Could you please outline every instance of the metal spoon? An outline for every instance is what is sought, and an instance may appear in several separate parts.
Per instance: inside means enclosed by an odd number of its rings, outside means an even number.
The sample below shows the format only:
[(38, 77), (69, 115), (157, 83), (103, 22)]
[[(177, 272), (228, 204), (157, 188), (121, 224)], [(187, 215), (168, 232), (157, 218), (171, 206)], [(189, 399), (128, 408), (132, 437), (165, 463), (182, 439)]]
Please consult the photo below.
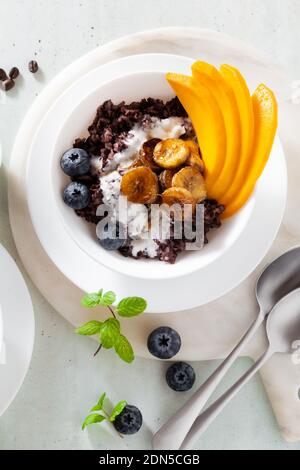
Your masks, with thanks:
[(193, 445), (216, 417), (240, 390), (255, 374), (265, 363), (270, 357), (276, 353), (284, 353), (288, 354), (293, 352), (293, 346), (296, 340), (300, 340), (300, 289), (296, 289), (277, 303), (268, 316), (266, 323), (266, 331), (269, 345), (266, 351), (250, 369), (231, 387), (217, 400), (198, 417), (186, 437), (180, 449), (190, 449)]
[(153, 449), (158, 450), (165, 449), (174, 450), (179, 449), (195, 420), (221, 381), (240, 353), (243, 347), (248, 343), (273, 307), (281, 298), (296, 288), (300, 287), (300, 247), (294, 247), (282, 255), (266, 267), (258, 280), (256, 287), (256, 295), (260, 310), (257, 317), (239, 343), (235, 348), (217, 369), (179, 411), (166, 423), (160, 428), (154, 436), (152, 441)]

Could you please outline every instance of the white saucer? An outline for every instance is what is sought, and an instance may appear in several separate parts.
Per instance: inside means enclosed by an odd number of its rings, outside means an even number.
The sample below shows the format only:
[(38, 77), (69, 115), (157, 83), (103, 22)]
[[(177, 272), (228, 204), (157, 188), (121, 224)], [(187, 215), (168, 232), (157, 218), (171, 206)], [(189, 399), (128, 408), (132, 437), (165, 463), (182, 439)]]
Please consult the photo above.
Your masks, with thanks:
[(3, 332), (5, 348), (5, 363), (0, 365), (0, 414), (1, 416), (14, 399), (24, 380), (30, 364), (33, 349), (35, 328), (33, 308), (28, 290), (23, 278), (17, 266), (5, 249), (0, 244), (0, 296), (3, 319)]
[[(238, 67), (242, 62), (248, 70), (257, 69), (264, 82), (269, 84), (276, 92), (282, 107), (290, 95), (290, 80), (258, 51), (236, 39), (220, 33), (192, 28), (165, 28), (157, 30), (147, 31), (118, 39), (92, 51), (67, 67), (48, 84), (30, 108), (16, 137), (9, 169), (9, 208), (10, 220), (15, 242), (22, 261), (34, 283), (51, 305), (68, 321), (76, 327), (87, 320), (87, 311), (80, 304), (82, 292), (61, 273), (43, 250), (33, 228), (28, 210), (25, 177), (29, 149), (36, 129), (52, 104), (61, 94), (79, 78), (91, 70), (110, 60), (129, 55), (154, 51), (158, 52), (180, 54), (197, 58), (200, 50), (204, 60), (206, 60), (206, 51), (211, 50), (217, 60), (223, 52), (225, 47), (229, 50), (230, 62)], [(224, 357), (232, 348), (255, 317), (257, 310), (257, 305), (253, 294), (256, 279), (265, 264), (270, 262), (284, 251), (298, 243), (300, 239), (292, 237), (283, 228), (260, 266), (236, 289), (217, 301), (193, 310), (176, 312), (165, 314), (162, 319), (161, 314), (143, 315), (134, 319), (122, 319), (122, 328), (132, 342), (137, 356), (150, 358), (145, 345), (145, 339), (151, 330), (165, 323), (181, 332), (183, 342), (183, 346), (177, 359), (187, 361), (201, 361)], [(290, 441), (300, 440), (300, 419), (299, 400), (297, 392), (299, 387), (299, 367), (293, 364), (287, 356), (275, 356), (262, 370), (261, 375), (281, 430), (285, 438)], [(265, 338), (260, 333), (249, 345), (243, 354), (255, 358), (265, 349)], [(286, 149), (290, 139), (289, 132), (293, 123), (293, 116), (287, 113), (281, 121), (281, 135)], [(90, 313), (89, 318), (104, 318), (101, 311)], [(295, 146), (294, 156), (299, 155), (299, 145)], [(293, 192), (289, 199), (297, 200)], [(131, 395), (136, 398), (136, 389)]]
[[(147, 298), (150, 312), (166, 312), (190, 309), (205, 304), (218, 298), (231, 290), (245, 279), (256, 267), (267, 252), (275, 238), (282, 219), (286, 200), (287, 184), (284, 154), (278, 138), (275, 142), (269, 162), (256, 188), (251, 215), (236, 241), (213, 262), (190, 274), (174, 279), (156, 280), (134, 279), (108, 269), (81, 250), (75, 240), (69, 235), (54, 199), (51, 177), (53, 147), (67, 116), (73, 109), (74, 103), (83, 100), (83, 93), (119, 76), (121, 70), (127, 69), (134, 73), (145, 70), (145, 57), (136, 55), (107, 64), (92, 71), (79, 80), (57, 99), (46, 115), (37, 131), (30, 150), (27, 169), (27, 189), (29, 206), (33, 223), (40, 240), (48, 255), (64, 275), (85, 292), (97, 291), (100, 287), (109, 290), (113, 287), (119, 297), (129, 295), (138, 295)], [(149, 57), (154, 60), (149, 67), (153, 70), (163, 71), (175, 67), (177, 63), (176, 56)], [(96, 109), (90, 110), (91, 120)], [(221, 237), (222, 233), (214, 233), (215, 237)], [(187, 64), (183, 61), (182, 68), (187, 68)], [(181, 293), (184, 286), (184, 295)]]

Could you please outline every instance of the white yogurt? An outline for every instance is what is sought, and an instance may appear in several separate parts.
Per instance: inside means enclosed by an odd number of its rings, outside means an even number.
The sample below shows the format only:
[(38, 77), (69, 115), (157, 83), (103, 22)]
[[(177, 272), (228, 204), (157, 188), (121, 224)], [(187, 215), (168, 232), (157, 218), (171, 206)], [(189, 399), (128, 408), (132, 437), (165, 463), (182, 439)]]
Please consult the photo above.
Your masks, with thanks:
[[(158, 138), (163, 140), (169, 138), (178, 138), (187, 132), (184, 125), (186, 119), (178, 117), (172, 117), (165, 119), (152, 118), (147, 126), (135, 125), (128, 135), (126, 142), (127, 148), (122, 151), (115, 154), (113, 159), (106, 163), (105, 168), (102, 167), (102, 163), (98, 157), (94, 157), (92, 161), (92, 167), (95, 173), (99, 174), (100, 185), (103, 196), (103, 202), (112, 207), (113, 217), (124, 222), (124, 214), (119, 218), (119, 208), (121, 177), (119, 171), (128, 168), (137, 156), (144, 142), (153, 138)], [(149, 230), (148, 209), (142, 204), (137, 204), (127, 201), (127, 213), (125, 219), (129, 237), (133, 239), (131, 242), (133, 256), (137, 256), (139, 252), (142, 252), (151, 258), (155, 258), (158, 250), (158, 245), (151, 237)], [(159, 236), (154, 238), (160, 238)]]
[(159, 138), (163, 140), (169, 138), (178, 138), (183, 135), (186, 131), (184, 126), (185, 120), (184, 118), (177, 117), (173, 117), (164, 119), (152, 118), (148, 126), (135, 125), (128, 135), (127, 139), (125, 141), (127, 148), (122, 151), (115, 154), (113, 159), (107, 162), (103, 168), (102, 161), (97, 157), (92, 158), (92, 170), (99, 174), (108, 173), (117, 169), (124, 169), (128, 167), (137, 156), (144, 142), (153, 138)]
[(134, 257), (137, 257), (138, 253), (142, 252), (150, 258), (155, 258), (157, 254), (158, 246), (156, 242), (154, 240), (150, 239), (143, 239), (139, 240), (132, 240), (131, 244), (132, 248), (132, 253)]

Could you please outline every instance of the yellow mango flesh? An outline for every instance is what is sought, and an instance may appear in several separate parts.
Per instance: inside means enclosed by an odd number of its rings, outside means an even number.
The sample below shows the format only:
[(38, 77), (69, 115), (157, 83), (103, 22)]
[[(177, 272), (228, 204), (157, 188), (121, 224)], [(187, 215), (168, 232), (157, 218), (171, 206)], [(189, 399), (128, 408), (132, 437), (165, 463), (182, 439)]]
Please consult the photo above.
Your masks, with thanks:
[(205, 180), (208, 196), (211, 197), (211, 192), (216, 180), (221, 173), (225, 162), (226, 150), (226, 134), (223, 116), (217, 102), (214, 97), (206, 87), (198, 83), (194, 78), (179, 74), (171, 73), (167, 73), (166, 78), (188, 114), (193, 124), (197, 137), (205, 167)]
[(241, 123), (240, 116), (235, 94), (232, 88), (225, 80), (219, 71), (213, 65), (200, 61), (196, 61), (192, 67), (192, 72), (194, 77), (198, 83), (204, 85), (212, 94), (219, 105), (223, 116), (226, 132), (226, 139), (227, 145), (226, 149), (225, 162), (222, 170), (220, 174), (216, 179), (210, 193), (210, 197), (222, 201), (222, 197), (230, 188), (236, 174), (240, 159), (241, 145)]
[(254, 133), (254, 121), (253, 108), (250, 93), (246, 81), (237, 69), (228, 65), (221, 65), (220, 72), (227, 84), (234, 92), (238, 108), (241, 126), (241, 142), (239, 162), (231, 184), (229, 188), (222, 196), (219, 201), (227, 207), (236, 198), (243, 187), (246, 180), (247, 180), (250, 167), (252, 164), (252, 156)]
[(257, 88), (252, 97), (252, 102), (254, 117), (254, 140), (253, 149), (251, 157), (251, 166), (247, 175), (239, 192), (232, 202), (227, 206), (224, 214), (224, 218), (229, 217), (236, 213), (247, 201), (251, 195), (258, 179), (262, 173), (268, 160), (273, 144), (276, 133), (278, 122), (278, 108), (275, 96), (272, 91), (262, 84)]

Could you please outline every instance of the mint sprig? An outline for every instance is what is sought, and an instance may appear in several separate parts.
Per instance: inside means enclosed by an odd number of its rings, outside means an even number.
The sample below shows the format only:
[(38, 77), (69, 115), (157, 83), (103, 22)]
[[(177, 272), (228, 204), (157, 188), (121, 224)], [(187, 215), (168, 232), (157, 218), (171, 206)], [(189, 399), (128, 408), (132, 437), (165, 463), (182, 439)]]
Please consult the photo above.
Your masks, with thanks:
[(108, 413), (104, 407), (106, 397), (106, 393), (103, 393), (100, 397), (96, 405), (91, 408), (90, 413), (84, 420), (82, 426), (82, 431), (89, 425), (104, 422), (102, 421), (114, 422), (116, 418), (124, 409), (127, 405), (127, 402), (124, 400), (120, 401), (113, 409), (111, 413)]
[(94, 355), (98, 353), (102, 347), (106, 349), (114, 349), (118, 356), (125, 362), (130, 363), (134, 360), (134, 354), (133, 349), (128, 339), (122, 334), (120, 322), (116, 317), (116, 313), (121, 317), (131, 318), (141, 314), (146, 310), (147, 306), (146, 300), (140, 297), (127, 297), (123, 299), (114, 308), (113, 305), (116, 300), (116, 294), (111, 291), (104, 293), (101, 288), (98, 292), (94, 293), (85, 294), (81, 301), (82, 305), (87, 308), (94, 308), (98, 306), (106, 306), (112, 316), (104, 321), (91, 320), (75, 330), (77, 334), (87, 336), (98, 335), (99, 339), (99, 346)]
[(120, 334), (114, 347), (116, 352), (121, 359), (126, 362), (129, 363), (133, 362), (134, 358), (134, 354), (133, 349), (130, 343), (127, 338), (123, 335)]
[(94, 335), (100, 332), (101, 327), (103, 324), (103, 323), (96, 320), (93, 320), (86, 323), (80, 327), (75, 330), (77, 334), (89, 336)]
[(98, 414), (89, 414), (85, 419), (82, 425), (82, 429), (83, 431), (86, 427), (87, 426), (91, 424), (99, 423), (107, 419), (105, 416)]
[(129, 297), (122, 299), (117, 306), (116, 310), (119, 315), (123, 317), (133, 317), (138, 315), (142, 313), (146, 310), (147, 306), (147, 302), (143, 298), (139, 297)]
[(111, 422), (114, 422), (117, 416), (121, 414), (121, 413), (127, 405), (127, 403), (124, 399), (123, 401), (120, 401), (114, 408), (109, 418), (110, 423)]

